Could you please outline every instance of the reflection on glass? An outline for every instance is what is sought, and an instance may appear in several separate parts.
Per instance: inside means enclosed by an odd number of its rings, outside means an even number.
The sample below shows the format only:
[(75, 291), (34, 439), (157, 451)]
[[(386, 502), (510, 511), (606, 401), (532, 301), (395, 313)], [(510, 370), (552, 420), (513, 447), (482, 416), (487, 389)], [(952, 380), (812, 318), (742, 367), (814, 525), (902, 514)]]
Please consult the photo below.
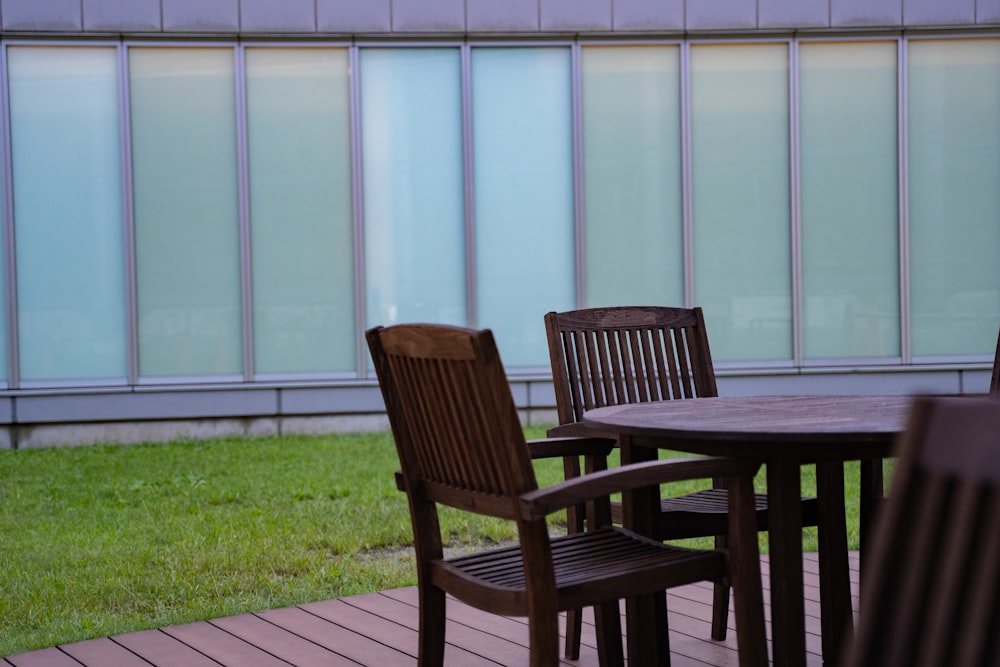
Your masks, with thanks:
[(8, 51), (14, 214), (16, 236), (19, 360), (21, 378), (26, 381), (63, 380), (124, 380), (127, 365), (120, 132), (117, 56), (114, 48), (11, 47)]
[(683, 262), (680, 93), (679, 46), (600, 47), (582, 48), (583, 147), (585, 192), (586, 304), (591, 307), (614, 305), (683, 305)]
[(783, 44), (756, 44), (752, 45), (697, 45), (691, 48), (691, 88), (695, 303), (704, 307), (714, 360), (784, 360), (792, 357), (788, 83), (788, 47)]
[(800, 46), (800, 134), (804, 349), (806, 358), (899, 356), (900, 352), (899, 303), (896, 54), (896, 42), (860, 42), (856, 43), (813, 43)]
[(260, 373), (323, 373), (351, 371), (356, 367), (348, 68), (347, 49), (310, 49), (254, 48), (246, 51), (250, 199), (253, 261), (255, 372)]
[(479, 301), (478, 326), (493, 328), (505, 364), (512, 366), (547, 366), (548, 356), (542, 319), (548, 310), (565, 310), (575, 306), (570, 53), (566, 47), (538, 48), (474, 48), (472, 55), (472, 81), (475, 159), (477, 284)]
[(229, 375), (242, 371), (241, 320), (234, 56), (230, 48), (156, 48), (134, 47), (129, 50), (138, 304), (139, 368), (141, 376)]
[(969, 39), (965, 40), (911, 40), (909, 48), (909, 167), (912, 340), (913, 356), (990, 354), (995, 348), (1000, 308), (1000, 284), (997, 269), (1000, 264), (1000, 122), (1000, 39)]
[(454, 48), (362, 49), (360, 53), (360, 81), (365, 227), (365, 262), (368, 327), (403, 322), (427, 322), (466, 325), (466, 307), (460, 51)]

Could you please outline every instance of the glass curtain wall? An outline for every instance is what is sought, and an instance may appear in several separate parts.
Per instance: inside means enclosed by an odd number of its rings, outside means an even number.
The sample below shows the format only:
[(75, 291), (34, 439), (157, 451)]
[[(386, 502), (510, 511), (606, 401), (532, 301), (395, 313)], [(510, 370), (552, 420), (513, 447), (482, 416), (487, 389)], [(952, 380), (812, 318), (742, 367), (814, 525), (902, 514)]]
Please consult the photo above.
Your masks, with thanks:
[(581, 48), (584, 187), (585, 306), (589, 307), (620, 305), (684, 305), (684, 266), (681, 131), (680, 47), (675, 45), (651, 46), (598, 46)]
[(801, 43), (799, 50), (802, 309), (802, 332), (805, 359), (897, 357), (901, 354), (899, 260), (897, 78), (897, 43), (877, 41), (848, 43)]
[(462, 123), (461, 52), (456, 48), (367, 48), (360, 51), (360, 89), (367, 326), (388, 325), (403, 322), (424, 322), (465, 325), (467, 320)]
[(69, 382), (124, 383), (127, 370), (127, 349), (123, 211), (121, 177), (120, 104), (116, 47), (24, 47), (7, 48), (17, 284), (19, 371), (23, 383)]
[(703, 306), (715, 361), (760, 361), (792, 360), (792, 331), (789, 132), (789, 50), (787, 44), (707, 45), (691, 46), (691, 151), (695, 305)]
[(479, 47), (472, 49), (472, 100), (476, 237), (475, 246), (478, 309), (476, 326), (494, 330), (503, 360), (509, 366), (547, 366), (549, 362), (543, 320), (545, 312), (575, 307), (575, 260), (571, 54), (569, 48)]
[(134, 47), (129, 50), (138, 322), (139, 373), (142, 377), (171, 376), (230, 376), (242, 373), (242, 325), (235, 77), (234, 51), (230, 48), (174, 48)]
[(356, 367), (353, 246), (348, 51), (344, 48), (249, 48), (245, 51), (250, 219), (252, 244), (253, 328), (255, 374), (260, 375), (352, 373)]
[(648, 303), (704, 306), (716, 362), (757, 366), (891, 364), (991, 359), (1000, 315), (1000, 159), (1000, 38), (925, 37), (676, 44), (456, 44), (407, 46), (6, 44), (10, 183), (4, 194), (9, 267), (14, 367), (0, 369), (14, 387), (146, 383), (365, 377), (359, 333), (367, 326), (417, 320), (492, 328), (510, 369), (535, 373), (548, 365), (542, 318), (545, 312), (587, 306)]
[(909, 45), (909, 202), (912, 329), (912, 354), (917, 358), (991, 351), (996, 343), (1000, 304), (1000, 186), (1000, 39), (910, 40)]

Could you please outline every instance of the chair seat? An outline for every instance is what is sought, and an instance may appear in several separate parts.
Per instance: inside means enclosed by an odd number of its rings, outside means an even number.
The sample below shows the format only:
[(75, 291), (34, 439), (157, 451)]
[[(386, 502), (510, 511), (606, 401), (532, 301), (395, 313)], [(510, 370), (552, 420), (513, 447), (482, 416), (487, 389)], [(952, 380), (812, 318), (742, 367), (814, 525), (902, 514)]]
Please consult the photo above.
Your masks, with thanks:
[[(728, 513), (728, 492), (724, 489), (708, 489), (684, 495), (663, 498), (660, 503), (661, 513), (661, 540), (680, 539), (705, 536), (709, 529), (722, 536), (727, 531)], [(769, 528), (768, 513), (768, 502), (766, 494), (755, 494), (754, 498), (757, 515), (758, 530), (765, 531)], [(802, 497), (803, 525), (816, 525), (818, 521), (818, 505), (815, 497)], [(612, 516), (615, 523), (622, 523), (622, 509), (620, 503), (613, 503), (612, 508)]]
[[(595, 586), (606, 591), (606, 600), (615, 600), (626, 596), (637, 595), (697, 581), (720, 579), (726, 575), (725, 555), (719, 551), (693, 550), (652, 541), (619, 527), (607, 527), (591, 532), (572, 534), (550, 538), (560, 611), (579, 607), (587, 601), (593, 602)], [(465, 580), (471, 577), (495, 590), (495, 613), (514, 615), (518, 608), (504, 598), (515, 598), (525, 591), (526, 585), (520, 545), (441, 560), (436, 565), (433, 582), (460, 599)]]

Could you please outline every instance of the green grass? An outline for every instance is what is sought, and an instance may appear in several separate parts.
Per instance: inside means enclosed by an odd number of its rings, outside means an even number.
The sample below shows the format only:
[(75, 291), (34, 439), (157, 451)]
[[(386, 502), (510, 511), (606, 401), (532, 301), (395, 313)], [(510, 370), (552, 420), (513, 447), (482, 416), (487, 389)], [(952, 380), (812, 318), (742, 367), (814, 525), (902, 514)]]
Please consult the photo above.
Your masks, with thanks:
[[(389, 434), (244, 439), (240, 438), (134, 446), (93, 446), (63, 449), (0, 451), (0, 656), (78, 640), (415, 584), (406, 496), (394, 489), (393, 472), (399, 467)], [(449, 545), (461, 548), (514, 539), (512, 527), (500, 522), (446, 511), (441, 520)], [(537, 467), (541, 485), (561, 479), (559, 461), (543, 461)], [(856, 505), (848, 519), (856, 546)], [(815, 486), (807, 472), (802, 485), (808, 494)], [(815, 549), (815, 531), (807, 535), (806, 549)], [(540, 437), (545, 429), (529, 429), (528, 437)], [(848, 488), (848, 497), (857, 498), (857, 489)]]

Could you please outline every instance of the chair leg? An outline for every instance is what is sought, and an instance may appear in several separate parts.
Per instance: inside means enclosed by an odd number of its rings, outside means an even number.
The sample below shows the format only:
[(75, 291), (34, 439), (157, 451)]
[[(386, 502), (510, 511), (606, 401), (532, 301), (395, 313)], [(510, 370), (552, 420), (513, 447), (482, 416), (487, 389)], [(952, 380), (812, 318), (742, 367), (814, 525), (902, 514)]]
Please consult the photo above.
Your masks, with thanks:
[[(581, 647), (582, 619), (582, 609), (571, 609), (566, 612), (566, 621), (565, 656), (571, 660), (579, 659)], [(584, 532), (585, 510), (584, 505), (568, 507), (566, 511), (567, 519), (567, 534), (572, 534)], [(579, 457), (564, 457), (563, 462), (565, 479), (571, 479), (581, 476), (581, 470)]]
[(600, 667), (624, 667), (624, 655), (622, 643), (621, 613), (618, 600), (595, 606), (594, 609), (599, 661)]
[(421, 586), (418, 591), (419, 601), (419, 646), (418, 663), (420, 667), (441, 667), (444, 661), (445, 643), (446, 608), (446, 597), (443, 591), (432, 586)]
[[(725, 641), (727, 634), (730, 594), (730, 586), (728, 580), (719, 580), (714, 583), (713, 592), (713, 610), (712, 615), (711, 638), (717, 641)], [(715, 548), (722, 550), (727, 549), (727, 539), (725, 535), (715, 537)]]
[(728, 617), (729, 613), (730, 587), (727, 582), (719, 580), (714, 583), (713, 604), (711, 638), (717, 641), (724, 641), (727, 635)]
[(582, 626), (582, 609), (570, 609), (566, 613), (565, 658), (572, 660), (578, 660), (580, 654)]
[(541, 613), (529, 618), (530, 667), (549, 667), (559, 664), (559, 649), (558, 614), (553, 610), (552, 614), (546, 613)]

